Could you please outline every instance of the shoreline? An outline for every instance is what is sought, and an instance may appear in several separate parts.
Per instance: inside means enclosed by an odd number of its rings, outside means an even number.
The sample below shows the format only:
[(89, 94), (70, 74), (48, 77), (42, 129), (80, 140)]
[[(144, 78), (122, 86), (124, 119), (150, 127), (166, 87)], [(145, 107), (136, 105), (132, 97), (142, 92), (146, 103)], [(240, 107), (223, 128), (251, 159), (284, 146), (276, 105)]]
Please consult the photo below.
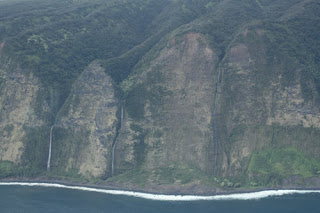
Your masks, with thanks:
[(0, 181), (0, 186), (20, 186), (39, 187), (43, 187), (60, 188), (74, 190), (93, 192), (101, 193), (105, 194), (114, 195), (128, 196), (151, 200), (162, 201), (190, 201), (231, 200), (256, 200), (274, 196), (279, 196), (293, 194), (301, 194), (316, 193), (320, 193), (320, 188), (305, 188), (277, 189), (272, 189), (266, 188), (262, 189), (237, 191), (217, 193), (209, 195), (183, 194), (170, 194), (154, 193), (142, 191), (133, 191), (114, 187), (84, 184), (66, 183), (68, 181), (60, 181), (60, 183), (57, 181), (38, 181), (40, 182), (32, 181), (23, 181)]

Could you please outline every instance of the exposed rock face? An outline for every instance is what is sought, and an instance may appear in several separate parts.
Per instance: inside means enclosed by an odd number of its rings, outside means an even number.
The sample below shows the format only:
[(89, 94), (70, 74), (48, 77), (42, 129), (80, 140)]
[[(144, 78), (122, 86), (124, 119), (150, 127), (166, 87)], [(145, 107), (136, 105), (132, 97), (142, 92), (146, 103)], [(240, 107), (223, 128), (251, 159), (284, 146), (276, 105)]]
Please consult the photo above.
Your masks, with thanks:
[(79, 170), (80, 174), (89, 177), (100, 177), (109, 173), (111, 145), (115, 135), (117, 120), (116, 113), (119, 105), (115, 95), (113, 84), (109, 76), (106, 75), (98, 63), (92, 62), (79, 77), (73, 86), (69, 96), (59, 113), (54, 129), (52, 165), (56, 167), (63, 168), (67, 170)]
[(5, 43), (4, 42), (0, 42), (0, 56), (1, 54), (1, 53)]
[[(150, 94), (161, 100), (157, 103), (150, 100), (146, 100), (145, 111), (145, 116), (151, 118), (153, 126), (150, 134), (146, 141), (148, 152), (146, 158), (147, 166), (152, 168), (160, 166), (166, 166), (174, 162), (178, 162), (195, 165), (205, 171), (211, 170), (213, 166), (208, 158), (210, 152), (212, 141), (212, 128), (211, 121), (212, 115), (213, 95), (215, 80), (217, 58), (214, 52), (211, 50), (206, 41), (200, 34), (190, 33), (182, 37), (182, 41), (172, 41), (172, 46), (163, 50), (159, 56), (144, 75), (148, 78), (148, 74), (156, 83), (152, 85), (147, 85), (147, 90), (156, 94)], [(150, 73), (157, 73), (161, 76), (160, 79)], [(155, 71), (157, 65), (161, 68)], [(161, 92), (161, 89), (163, 94), (158, 94), (154, 92)]]
[[(300, 66), (297, 61), (292, 61), (285, 57), (282, 61), (273, 56), (273, 59), (268, 59), (267, 53), (268, 51), (266, 32), (260, 29), (248, 31), (246, 28), (245, 33), (239, 35), (241, 41), (235, 41), (227, 53), (222, 67), (223, 73), (223, 86), (221, 98), (221, 106), (220, 111), (224, 118), (220, 120), (220, 130), (224, 135), (224, 143), (225, 151), (222, 162), (223, 172), (224, 176), (234, 176), (248, 171), (250, 158), (254, 152), (287, 147), (293, 147), (299, 150), (307, 156), (318, 159), (318, 143), (308, 135), (313, 134), (318, 134), (319, 130), (320, 113), (318, 105), (315, 98), (307, 100), (303, 96), (301, 80), (301, 71)], [(252, 42), (245, 38), (249, 32), (251, 38), (257, 39)], [(290, 81), (282, 75), (288, 75), (292, 76)], [(318, 95), (314, 88), (313, 95), (316, 98)], [(300, 142), (302, 136), (304, 139), (304, 143)], [(311, 83), (310, 87), (316, 88)], [(294, 64), (290, 68), (288, 64)], [(285, 58), (288, 62), (283, 62)], [(278, 67), (286, 67), (281, 69)]]
[[(319, 158), (319, 143), (316, 138), (320, 133), (320, 115), (317, 103), (318, 93), (313, 89), (313, 98), (306, 99), (303, 94), (300, 69), (294, 68), (291, 81), (284, 81), (283, 77), (286, 73), (278, 68), (286, 65), (281, 61), (277, 60), (266, 62), (267, 47), (259, 40), (269, 33), (261, 29), (256, 30), (246, 29), (244, 33), (240, 33), (231, 44), (221, 62), (204, 36), (198, 33), (189, 32), (180, 36), (172, 36), (164, 47), (160, 47), (156, 55), (146, 55), (147, 60), (142, 60), (136, 70), (122, 85), (123, 93), (124, 116), (115, 150), (115, 173), (111, 181), (119, 186), (136, 187), (155, 190), (187, 189), (193, 191), (195, 186), (214, 182), (223, 186), (232, 187), (236, 185), (227, 179), (207, 179), (213, 177), (224, 178), (246, 176), (253, 185), (259, 180), (263, 180), (260, 184), (267, 183), (263, 166), (257, 168), (258, 163), (266, 156), (276, 156), (267, 164), (276, 170), (285, 166), (281, 157), (304, 160), (295, 162), (297, 173), (291, 173), (283, 179), (285, 185), (296, 184), (290, 178), (290, 174), (295, 175), (301, 179), (314, 177), (318, 171), (314, 160)], [(59, 111), (54, 124), (51, 163), (52, 171), (61, 174), (72, 174), (104, 179), (111, 176), (111, 160), (112, 144), (119, 126), (120, 110), (120, 101), (113, 82), (100, 66), (98, 62), (92, 62), (82, 73), (74, 83), (67, 99)], [(23, 155), (30, 156), (26, 158), (30, 164), (34, 160), (46, 162), (49, 125), (40, 119), (35, 109), (48, 113), (52, 110), (46, 100), (37, 97), (41, 89), (36, 78), (31, 74), (26, 75), (21, 71), (8, 72), (3, 68), (1, 72), (1, 120), (0, 127), (3, 133), (0, 137), (1, 141), (0, 160), (20, 164)], [(35, 144), (30, 134), (37, 133), (36, 129), (45, 130)], [(214, 130), (214, 111), (215, 95), (217, 95), (217, 107), (215, 111), (217, 131)], [(302, 162), (309, 162), (314, 167), (306, 171)], [(216, 94), (219, 66), (221, 82)], [(257, 39), (252, 42), (246, 38), (254, 35)], [(274, 182), (275, 186), (281, 186), (281, 182)], [(215, 136), (219, 144), (215, 147)], [(33, 146), (38, 147), (32, 153)], [(39, 168), (45, 167), (40, 163)], [(43, 153), (37, 157), (39, 151)], [(279, 152), (269, 151), (275, 149)]]
[(25, 127), (35, 127), (43, 125), (43, 121), (38, 118), (34, 109), (34, 105), (36, 104), (36, 97), (40, 86), (37, 79), (31, 74), (25, 74), (21, 69), (16, 69), (10, 72), (4, 67), (0, 72), (1, 83), (0, 86), (0, 133), (0, 160), (5, 161), (10, 161), (19, 164), (25, 147), (25, 136), (26, 134)]
[[(16, 12), (1, 15), (0, 34), (0, 178), (15, 177), (38, 177), (83, 179), (139, 189), (172, 192), (218, 192), (220, 188), (301, 186), (320, 186), (320, 75), (318, 25), (320, 6), (317, 0), (273, 1), (229, 0), (213, 1), (140, 1), (136, 2), (115, 0), (106, 4), (94, 3), (73, 4), (70, 0), (62, 4), (52, 1), (51, 14), (48, 18), (46, 6), (37, 6), (27, 3), (26, 7), (34, 8), (27, 17), (18, 7)], [(52, 135), (51, 169), (46, 171), (49, 149), (49, 135)], [(8, 3), (8, 10), (16, 11), (15, 6)], [(112, 158), (114, 163), (114, 173), (110, 174)], [(124, 116), (120, 126), (120, 117), (123, 105)], [(14, 13), (16, 19), (12, 20), (6, 16)]]
[[(227, 69), (232, 69), (232, 72), (228, 71), (232, 74), (237, 82), (233, 82), (231, 89), (238, 93), (237, 99), (234, 102), (241, 103), (242, 107), (236, 106), (237, 110), (242, 111), (239, 120), (250, 117), (255, 119), (254, 123), (257, 123), (270, 125), (274, 124), (294, 126), (297, 125), (301, 125), (304, 127), (312, 127), (319, 128), (320, 122), (320, 115), (318, 106), (314, 102), (313, 100), (306, 101), (302, 95), (301, 76), (301, 70), (298, 68), (292, 70), (295, 76), (290, 85), (283, 85), (282, 76), (281, 71), (271, 79), (265, 87), (261, 89), (259, 84), (262, 79), (253, 79), (258, 77), (256, 67), (259, 66), (257, 59), (253, 57), (250, 58), (248, 47), (244, 44), (237, 44), (231, 48), (228, 58), (229, 64)], [(234, 120), (240, 114), (238, 113), (234, 113), (233, 118)], [(256, 112), (256, 114), (244, 114), (242, 113)], [(257, 94), (260, 90), (261, 92), (257, 98)], [(270, 70), (270, 75), (273, 75), (272, 70)], [(260, 78), (265, 78), (261, 74)], [(250, 106), (252, 110), (247, 110)], [(257, 113), (258, 109), (261, 113)]]
[(275, 123), (284, 126), (302, 125), (302, 126), (307, 128), (309, 127), (320, 128), (320, 114), (318, 105), (312, 101), (306, 101), (303, 96), (299, 77), (300, 73), (296, 70), (298, 78), (294, 83), (294, 84), (288, 87), (282, 88), (280, 84), (281, 78), (281, 74), (279, 77), (279, 81), (270, 86), (270, 90), (276, 93), (268, 96), (270, 97), (266, 97), (269, 102), (268, 105), (272, 107), (270, 107), (269, 115), (267, 120), (267, 124), (270, 125)]
[[(186, 181), (179, 178), (190, 174), (178, 172), (182, 170), (194, 172), (194, 168), (198, 169), (200, 178), (202, 173), (226, 177), (237, 177), (247, 173), (249, 178), (255, 179), (257, 173), (254, 169), (253, 154), (260, 151), (271, 150), (277, 147), (285, 155), (309, 156), (313, 158), (318, 158), (318, 144), (310, 134), (317, 135), (319, 126), (319, 111), (315, 100), (305, 100), (303, 96), (299, 69), (293, 69), (294, 74), (290, 82), (283, 81), (282, 77), (285, 71), (278, 68), (287, 65), (275, 58), (271, 63), (267, 61), (267, 47), (262, 41), (268, 32), (260, 28), (252, 30), (245, 29), (245, 33), (240, 33), (230, 47), (220, 65), (222, 78), (218, 94), (216, 114), (218, 146), (214, 146), (213, 111), (219, 62), (214, 52), (209, 46), (203, 35), (195, 33), (188, 33), (180, 37), (172, 37), (168, 43), (151, 62), (140, 65), (140, 70), (121, 85), (128, 94), (126, 105), (127, 112), (117, 148), (117, 166), (118, 174), (126, 172), (130, 169), (140, 168), (139, 179), (144, 179), (146, 183), (172, 183), (176, 185)], [(246, 40), (246, 36), (257, 37), (254, 41)], [(301, 137), (305, 137), (305, 144), (300, 144)], [(301, 155), (294, 150), (304, 150)], [(174, 176), (170, 181), (164, 176)], [(293, 150), (285, 150), (286, 146)], [(277, 163), (282, 166), (282, 161)], [(217, 151), (217, 159), (214, 158)], [(297, 62), (286, 62), (293, 64)]]
[[(180, 37), (175, 37), (171, 39), (168, 45), (160, 53), (145, 69), (138, 77), (138, 83), (132, 88), (127, 101), (128, 115), (134, 118), (136, 122), (126, 119), (125, 126), (122, 130), (117, 149), (119, 151), (125, 150), (128, 154), (122, 157), (123, 165), (127, 163), (132, 163), (132, 158), (136, 161), (135, 163), (141, 166), (151, 173), (162, 167), (166, 168), (170, 167), (174, 168), (178, 165), (193, 166), (207, 173), (212, 173), (214, 166), (210, 158), (213, 148), (212, 114), (216, 79), (217, 73), (217, 56), (209, 46), (204, 36), (197, 33), (189, 33)], [(157, 181), (157, 175), (151, 175), (149, 181)], [(135, 97), (134, 101), (131, 97)], [(122, 136), (126, 135), (126, 139)]]

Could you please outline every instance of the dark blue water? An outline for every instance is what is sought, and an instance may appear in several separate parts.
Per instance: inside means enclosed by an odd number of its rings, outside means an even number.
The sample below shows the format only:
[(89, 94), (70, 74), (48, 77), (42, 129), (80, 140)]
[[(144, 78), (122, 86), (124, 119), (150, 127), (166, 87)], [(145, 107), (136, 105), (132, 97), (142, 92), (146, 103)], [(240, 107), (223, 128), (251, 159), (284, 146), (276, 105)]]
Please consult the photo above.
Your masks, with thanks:
[(0, 212), (3, 213), (29, 212), (33, 213), (44, 212), (65, 212), (69, 213), (94, 212), (107, 212), (132, 213), (137, 212), (141, 213), (145, 212), (166, 213), (176, 212), (191, 213), (198, 213), (207, 212), (214, 213), (218, 212), (225, 213), (246, 213), (250, 212), (259, 213), (320, 213), (320, 194), (288, 195), (284, 196), (267, 198), (259, 200), (239, 201), (203, 201), (181, 202), (175, 202), (155, 201), (119, 195), (111, 195), (99, 193), (65, 189), (40, 187), (18, 186), (0, 186)]

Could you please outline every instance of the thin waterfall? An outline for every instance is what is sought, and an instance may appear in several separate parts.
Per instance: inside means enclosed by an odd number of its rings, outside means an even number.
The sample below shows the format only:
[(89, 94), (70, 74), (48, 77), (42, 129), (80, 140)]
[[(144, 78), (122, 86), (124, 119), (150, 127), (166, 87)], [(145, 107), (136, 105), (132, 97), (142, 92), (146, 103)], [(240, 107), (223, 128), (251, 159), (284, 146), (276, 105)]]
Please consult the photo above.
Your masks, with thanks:
[(54, 125), (52, 125), (50, 131), (50, 137), (49, 152), (47, 164), (47, 171), (51, 170), (50, 169), (51, 154), (52, 144), (52, 134)]
[(116, 136), (113, 142), (112, 147), (112, 155), (111, 170), (111, 174), (113, 177), (114, 173), (114, 163), (115, 149), (119, 134), (120, 131), (122, 126), (123, 119), (123, 115), (124, 109), (122, 104), (121, 109), (120, 122), (116, 131)]
[(217, 79), (215, 95), (214, 100), (213, 118), (213, 122), (214, 140), (214, 173), (216, 173), (217, 165), (219, 144), (219, 140), (217, 128), (216, 115), (217, 102), (219, 91), (220, 83), (221, 69), (221, 61), (218, 67), (218, 79)]

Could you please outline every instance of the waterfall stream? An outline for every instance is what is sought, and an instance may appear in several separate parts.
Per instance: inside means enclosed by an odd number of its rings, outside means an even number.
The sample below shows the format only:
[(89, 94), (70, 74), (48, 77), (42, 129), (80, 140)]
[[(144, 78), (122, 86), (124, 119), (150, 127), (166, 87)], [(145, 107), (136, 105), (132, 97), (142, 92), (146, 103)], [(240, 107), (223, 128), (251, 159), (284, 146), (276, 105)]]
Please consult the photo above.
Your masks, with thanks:
[(49, 172), (50, 168), (51, 154), (52, 144), (52, 133), (54, 125), (52, 125), (50, 131), (50, 137), (49, 152), (47, 164), (47, 169)]
[(218, 97), (220, 84), (221, 69), (221, 63), (220, 61), (218, 68), (218, 79), (217, 79), (215, 95), (214, 100), (213, 117), (213, 122), (214, 140), (214, 173), (216, 173), (217, 165), (219, 144), (219, 140), (217, 128), (216, 116), (217, 104)]
[(123, 120), (123, 113), (124, 109), (122, 104), (121, 109), (121, 111), (120, 122), (116, 131), (116, 135), (112, 145), (112, 154), (111, 169), (111, 174), (113, 177), (114, 173), (114, 164), (115, 150), (116, 144), (118, 139), (119, 133), (121, 129)]

